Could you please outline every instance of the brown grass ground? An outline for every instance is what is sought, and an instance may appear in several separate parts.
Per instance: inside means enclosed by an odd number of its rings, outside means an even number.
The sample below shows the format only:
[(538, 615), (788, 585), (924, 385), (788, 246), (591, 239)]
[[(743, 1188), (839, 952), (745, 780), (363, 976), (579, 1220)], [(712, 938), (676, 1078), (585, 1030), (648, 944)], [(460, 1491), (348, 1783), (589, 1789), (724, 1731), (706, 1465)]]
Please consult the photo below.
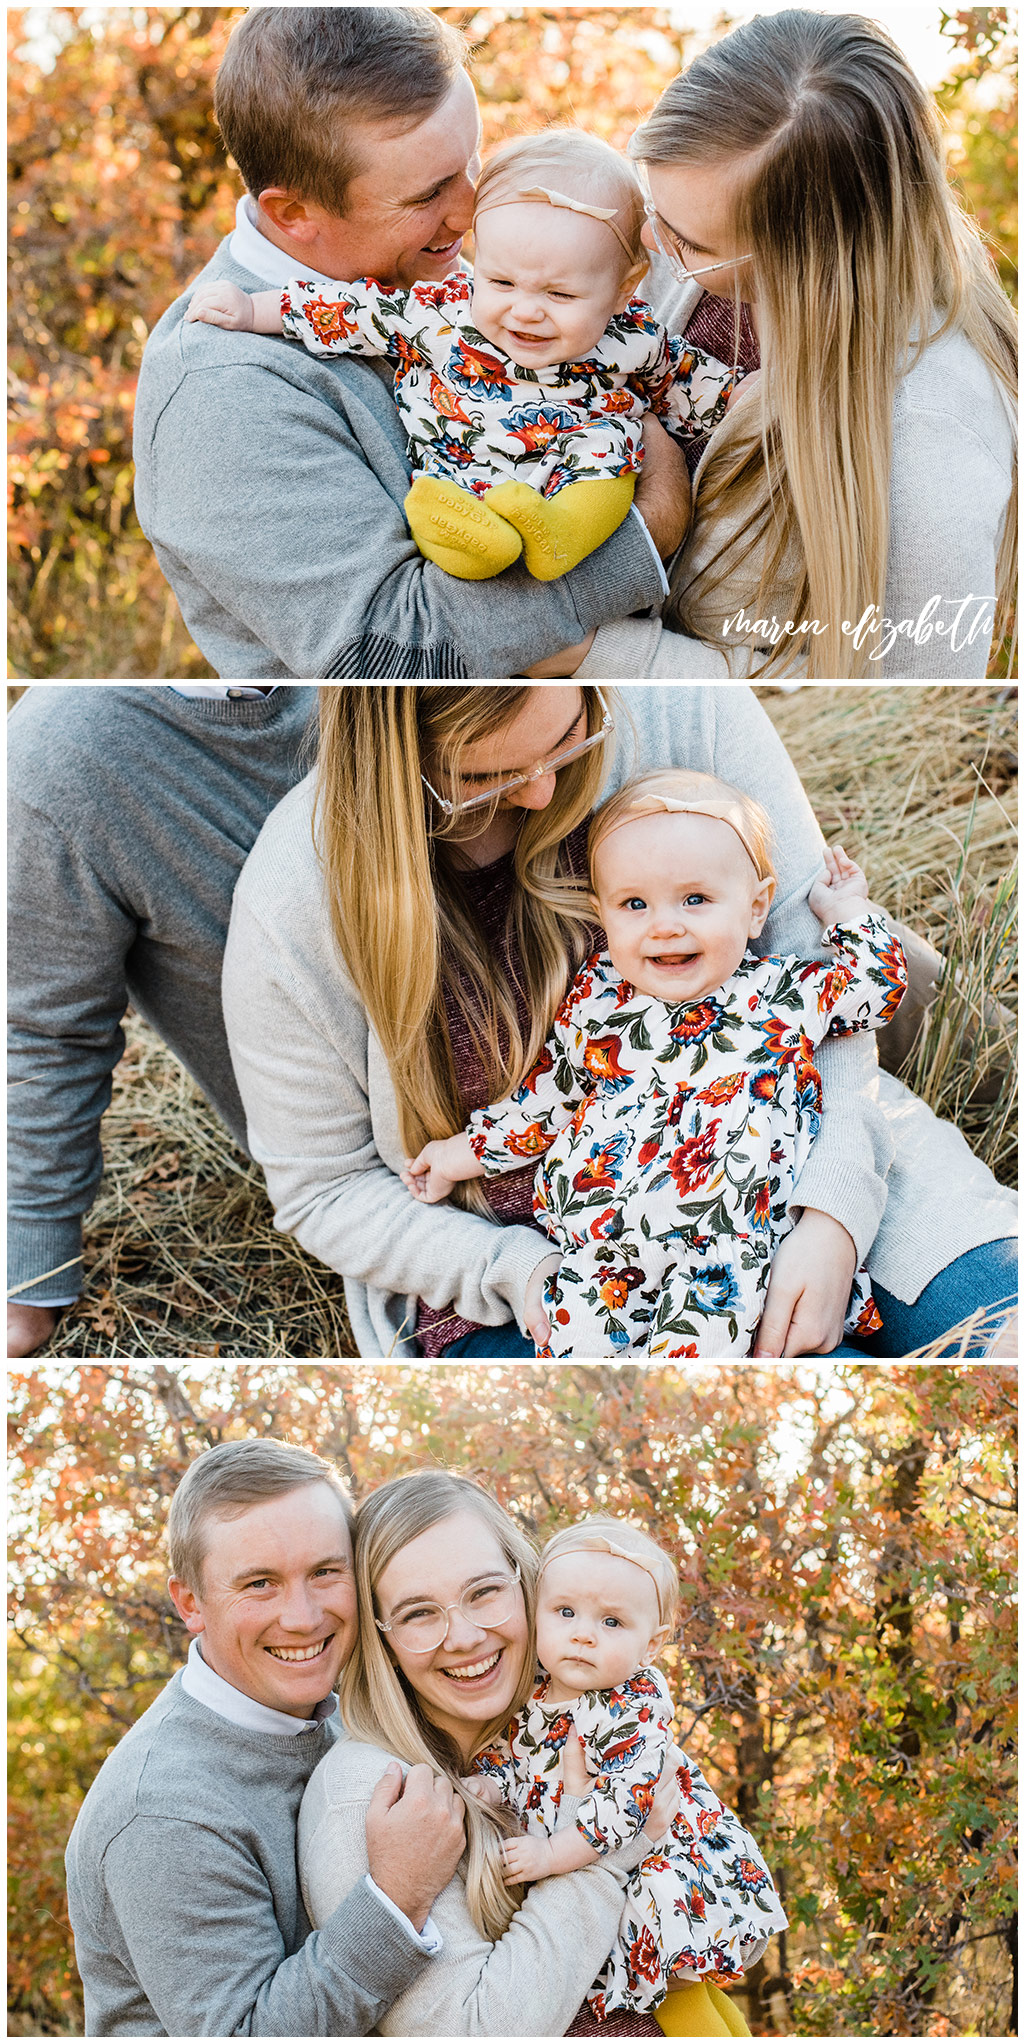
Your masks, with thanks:
[[(974, 685), (961, 687), (808, 687), (789, 694), (766, 688), (761, 697), (798, 768), (827, 838), (839, 838), (866, 868), (874, 898), (927, 935), (949, 961), (931, 1028), (907, 1075), (937, 1110), (958, 1120), (969, 1140), (1007, 1183), (1015, 1170), (1014, 1096), (1016, 939), (1013, 912), (1016, 690)], [(60, 1357), (345, 1357), (353, 1354), (340, 1279), (275, 1231), (260, 1174), (239, 1154), (177, 1063), (144, 1025), (133, 1019), (104, 1129), (106, 1172), (86, 1232), (87, 1292), (62, 1321), (48, 1353)]]

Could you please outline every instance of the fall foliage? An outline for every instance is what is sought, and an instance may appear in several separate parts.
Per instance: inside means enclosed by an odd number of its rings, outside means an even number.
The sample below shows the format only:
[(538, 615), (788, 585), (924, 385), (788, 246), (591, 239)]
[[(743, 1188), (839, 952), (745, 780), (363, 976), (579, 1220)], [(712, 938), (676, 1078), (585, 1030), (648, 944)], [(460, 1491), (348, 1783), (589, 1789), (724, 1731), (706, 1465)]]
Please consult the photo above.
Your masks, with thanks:
[[(212, 113), (212, 84), (230, 29), (242, 10), (233, 7), (21, 8), (8, 10), (12, 429), (10, 459), (12, 577), (11, 670), (16, 677), (201, 677), (211, 672), (187, 632), (132, 510), (131, 417), (142, 348), (155, 322), (232, 228), (239, 181), (224, 155)], [(468, 33), (486, 146), (555, 121), (573, 120), (620, 147), (698, 43), (676, 8), (438, 8)], [(967, 201), (996, 245), (1008, 289), (1015, 257), (1015, 107), (1008, 9), (993, 6), (942, 14), (951, 47), (951, 75), (937, 96), (950, 132), (951, 166)]]
[(1004, 2035), (1015, 2029), (1014, 1573), (1015, 1372), (990, 1365), (623, 1368), (514, 1366), (50, 1365), (10, 1372), (12, 1601), (10, 1656), (12, 1914), (9, 1941), (12, 2025), (21, 2034), (81, 2033), (81, 2008), (63, 1897), (61, 1852), (77, 1807), (104, 1756), (183, 1658), (185, 1638), (166, 1596), (159, 1544), (168, 1499), (192, 1456), (224, 1438), (270, 1434), (315, 1447), (338, 1462), (357, 1499), (382, 1480), (433, 1459), (482, 1478), (535, 1539), (592, 1508), (633, 1515), (674, 1552), (684, 1585), (680, 1639), (664, 1658), (678, 1707), (678, 1734), (764, 1845), (793, 1926), (750, 1977), (752, 2027), (761, 2034)]

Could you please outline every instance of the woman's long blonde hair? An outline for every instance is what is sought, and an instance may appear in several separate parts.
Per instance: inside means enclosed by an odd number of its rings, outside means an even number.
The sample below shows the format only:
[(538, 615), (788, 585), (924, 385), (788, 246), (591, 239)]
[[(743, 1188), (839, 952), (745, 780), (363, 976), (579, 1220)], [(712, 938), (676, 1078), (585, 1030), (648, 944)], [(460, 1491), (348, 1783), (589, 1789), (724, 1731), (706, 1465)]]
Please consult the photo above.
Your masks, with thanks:
[[(467, 1113), (458, 1088), (445, 1019), (444, 989), (453, 989), (490, 1076), (492, 1099), (507, 1096), (534, 1063), (570, 978), (584, 960), (586, 926), (593, 921), (585, 883), (572, 880), (562, 842), (591, 813), (608, 766), (605, 746), (596, 746), (560, 771), (549, 807), (525, 813), (516, 848), (512, 918), (521, 958), (531, 1028), (521, 1031), (507, 976), (482, 944), (462, 873), (452, 854), (452, 831), (423, 789), (421, 771), (458, 801), (463, 750), (507, 728), (531, 697), (528, 685), (406, 686), (328, 686), (320, 690), (320, 742), (314, 828), (337, 945), (384, 1053), (394, 1082), (403, 1141), (408, 1154), (464, 1125)], [(588, 734), (599, 730), (605, 710), (597, 689), (583, 687)], [(478, 1182), (459, 1188), (465, 1205), (490, 1213)], [(465, 981), (476, 991), (467, 1006)]]
[[(764, 566), (755, 609), (772, 609), (772, 593), (788, 553), (803, 568), (792, 617), (818, 619), (827, 629), (808, 644), (810, 674), (841, 679), (869, 672), (870, 636), (858, 651), (841, 622), (856, 623), (872, 603), (883, 614), (889, 541), (889, 497), (896, 384), (938, 333), (960, 329), (981, 355), (1015, 407), (1016, 325), (976, 226), (958, 205), (946, 176), (941, 127), (933, 100), (882, 28), (858, 16), (791, 10), (755, 18), (713, 45), (670, 85), (630, 146), (643, 163), (721, 165), (744, 159), (749, 173), (739, 191), (735, 217), (737, 246), (752, 253), (763, 376), (761, 405), (740, 406), (717, 437), (700, 479), (699, 500), (705, 517), (720, 516), (728, 537), (685, 598), (702, 602), (753, 550), (763, 549)], [(1015, 493), (997, 563), (997, 642), (1011, 619), (1016, 565)], [(784, 641), (768, 668), (793, 649)]]
[[(495, 1537), (511, 1569), (519, 1565), (529, 1630), (524, 1665), (511, 1704), (499, 1719), (480, 1727), (473, 1751), (481, 1751), (519, 1710), (531, 1691), (535, 1673), (533, 1650), (537, 1556), (529, 1542), (496, 1501), (472, 1481), (435, 1467), (389, 1481), (361, 1502), (356, 1515), (354, 1547), (359, 1623), (357, 1644), (343, 1674), (340, 1692), (341, 1715), (350, 1732), (411, 1765), (423, 1762), (446, 1775), (457, 1789), (468, 1765), (453, 1741), (425, 1715), (416, 1692), (398, 1669), (374, 1620), (381, 1615), (375, 1592), (385, 1568), (407, 1544), (442, 1521), (467, 1509), (477, 1513)], [(470, 1795), (465, 1797), (469, 1862), (465, 1886), (469, 1912), (481, 1933), (493, 1941), (503, 1934), (521, 1901), (522, 1891), (505, 1885), (501, 1867), (501, 1838), (515, 1823)]]

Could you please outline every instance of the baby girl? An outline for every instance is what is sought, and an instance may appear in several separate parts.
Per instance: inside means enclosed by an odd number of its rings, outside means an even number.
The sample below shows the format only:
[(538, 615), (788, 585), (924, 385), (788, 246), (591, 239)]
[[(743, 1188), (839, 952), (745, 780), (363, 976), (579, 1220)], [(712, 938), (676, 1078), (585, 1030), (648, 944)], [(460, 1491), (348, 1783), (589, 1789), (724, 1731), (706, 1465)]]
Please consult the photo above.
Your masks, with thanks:
[[(525, 1822), (527, 1836), (506, 1840), (502, 1853), (509, 1882), (538, 1880), (587, 1866), (637, 1835), (644, 1825), (673, 1739), (673, 1705), (665, 1680), (651, 1664), (672, 1632), (679, 1586), (671, 1559), (637, 1526), (598, 1514), (556, 1534), (543, 1550), (538, 1587), (535, 1650), (544, 1675), (517, 1719), (474, 1763), (489, 1783), (488, 1800), (508, 1802)], [(716, 1796), (697, 1765), (679, 1754), (680, 1808), (667, 1837), (629, 1879), (616, 1944), (588, 1999), (599, 2021), (615, 2010), (656, 2011), (659, 2025), (668, 2035), (706, 2036), (747, 2028), (718, 1985), (737, 1982), (787, 1920), (765, 1862), (749, 1833)], [(562, 1754), (569, 1735), (579, 1736), (593, 1782), (571, 1825), (554, 1829), (562, 1796)]]
[(404, 507), (421, 553), (457, 577), (484, 580), (520, 558), (538, 579), (556, 579), (603, 542), (626, 517), (643, 457), (642, 420), (652, 407), (674, 431), (707, 433), (723, 416), (737, 373), (667, 334), (635, 291), (646, 271), (643, 194), (632, 168), (607, 145), (578, 131), (556, 131), (507, 143), (489, 162), (480, 177), (474, 217), (475, 271), (405, 289), (365, 280), (333, 286), (299, 280), (252, 297), (225, 281), (197, 287), (185, 317), (227, 327), (289, 335), (314, 353), (383, 356), (395, 365), (395, 399), (407, 434), (414, 479)]
[[(588, 844), (593, 907), (608, 946), (590, 957), (567, 992), (537, 1063), (512, 1098), (472, 1114), (465, 1132), (427, 1144), (401, 1175), (414, 1196), (436, 1202), (463, 1179), (506, 1171), (538, 1157), (533, 1209), (562, 1255), (546, 1286), (551, 1336), (537, 1353), (551, 1357), (708, 1357), (751, 1353), (776, 1248), (795, 1223), (793, 1192), (820, 1122), (823, 1095), (812, 1049), (827, 1034), (881, 1027), (895, 1013), (907, 980), (903, 951), (867, 898), (866, 877), (838, 846), (825, 852), (825, 869), (808, 898), (835, 960), (760, 957), (749, 947), (764, 927), (774, 889), (767, 818), (758, 803), (713, 776), (671, 769), (629, 783), (596, 812)], [(861, 1335), (881, 1326), (862, 1268), (855, 1281), (846, 1326)]]

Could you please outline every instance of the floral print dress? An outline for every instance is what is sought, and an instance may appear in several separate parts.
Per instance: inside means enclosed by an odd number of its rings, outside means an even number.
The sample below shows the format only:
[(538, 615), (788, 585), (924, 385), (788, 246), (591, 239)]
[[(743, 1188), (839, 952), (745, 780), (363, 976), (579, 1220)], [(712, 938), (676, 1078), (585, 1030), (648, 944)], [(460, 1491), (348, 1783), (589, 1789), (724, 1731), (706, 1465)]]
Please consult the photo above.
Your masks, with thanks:
[[(753, 1838), (714, 1793), (700, 1769), (686, 1757), (677, 1775), (681, 1806), (666, 1839), (628, 1879), (617, 1943), (587, 1999), (599, 2021), (614, 2009), (642, 2013), (657, 2007), (672, 1986), (672, 1976), (734, 1983), (763, 1952), (768, 1939), (788, 1923), (770, 1874)], [(561, 1754), (571, 1731), (581, 1738), (594, 1785), (576, 1812), (577, 1827), (602, 1855), (633, 1839), (646, 1821), (673, 1735), (673, 1708), (667, 1685), (658, 1670), (645, 1666), (615, 1690), (586, 1692), (568, 1704), (548, 1704), (545, 1677), (505, 1734), (476, 1758), (476, 1769), (496, 1780), (529, 1834), (552, 1835), (563, 1793)]]
[[(776, 1247), (791, 1229), (794, 1188), (820, 1123), (823, 1092), (812, 1049), (826, 1035), (879, 1027), (895, 1013), (907, 981), (904, 953), (874, 910), (859, 924), (833, 925), (824, 935), (837, 954), (833, 962), (747, 955), (727, 984), (690, 1006), (671, 1006), (619, 979), (606, 952), (593, 955), (574, 980), (536, 1064), (511, 1100), (472, 1113), (466, 1132), (486, 1173), (501, 1173), (537, 1157), (534, 1212), (561, 1251), (562, 1263), (546, 1286), (552, 1338), (540, 1357), (717, 1357), (751, 1353)], [(863, 1266), (856, 1275), (846, 1326), (861, 1335), (882, 1326)]]
[(574, 480), (638, 472), (643, 460), (642, 425), (651, 407), (676, 434), (707, 433), (721, 421), (737, 372), (678, 339), (671, 339), (643, 301), (635, 300), (613, 318), (588, 358), (535, 370), (518, 366), (471, 324), (471, 279), (464, 273), (441, 283), (389, 288), (370, 280), (331, 287), (321, 282), (290, 281), (282, 295), (283, 331), (316, 355), (352, 354), (384, 357), (395, 365), (394, 393), (415, 471), (453, 481), (480, 496), (500, 480), (521, 479), (549, 498)]

